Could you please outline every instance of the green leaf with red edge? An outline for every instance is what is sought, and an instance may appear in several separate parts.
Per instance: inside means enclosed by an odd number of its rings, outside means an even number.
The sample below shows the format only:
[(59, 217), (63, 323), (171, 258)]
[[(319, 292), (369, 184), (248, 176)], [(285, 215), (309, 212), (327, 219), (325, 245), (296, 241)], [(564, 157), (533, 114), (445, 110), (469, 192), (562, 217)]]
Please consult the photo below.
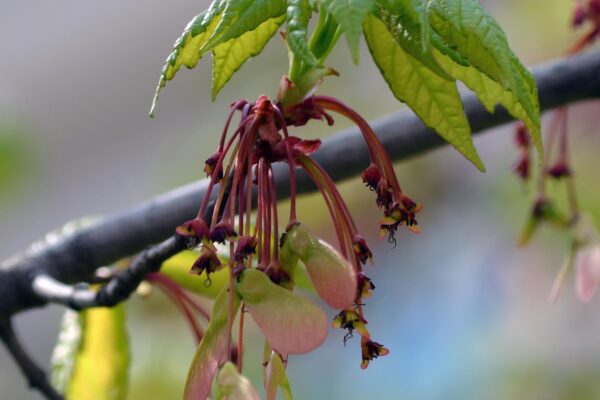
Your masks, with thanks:
[[(230, 296), (228, 288), (224, 288), (217, 298), (213, 306), (211, 317), (208, 327), (201, 341), (190, 366), (184, 391), (184, 400), (203, 400), (207, 399), (210, 393), (211, 385), (219, 367), (229, 359), (229, 333), (228, 328), (229, 300)], [(233, 299), (233, 310), (234, 314), (232, 318), (236, 315), (240, 306), (240, 297), (234, 292), (232, 297)]]
[(260, 396), (249, 380), (239, 373), (235, 365), (231, 362), (227, 362), (220, 369), (217, 379), (218, 393), (217, 400), (260, 400)]
[(248, 31), (236, 38), (230, 40), (217, 46), (213, 50), (213, 67), (212, 96), (213, 102), (216, 98), (218, 93), (226, 84), (237, 70), (250, 58), (259, 54), (267, 43), (277, 31), (283, 22), (285, 16), (278, 17), (269, 19), (261, 24), (254, 30)]
[(181, 35), (175, 42), (172, 52), (168, 57), (162, 71), (155, 93), (150, 112), (151, 117), (154, 113), (160, 92), (166, 85), (167, 81), (172, 80), (183, 64), (189, 69), (193, 69), (206, 51), (199, 51), (202, 47), (212, 35), (221, 22), (225, 1), (215, 0), (207, 10), (194, 17), (188, 24)]
[(452, 145), (479, 169), (484, 170), (483, 164), (473, 144), (470, 126), (464, 112), (464, 108), (456, 86), (456, 82), (447, 80), (441, 77), (403, 50), (395, 41), (392, 35), (387, 29), (383, 22), (373, 16), (368, 16), (364, 28), (365, 35), (373, 58), (393, 93), (400, 100), (406, 103), (421, 119), (425, 124), (433, 129), (443, 138)]
[(293, 400), (293, 396), (289, 382), (286, 374), (285, 367), (281, 358), (276, 352), (272, 352), (267, 363), (265, 373), (265, 388), (267, 400), (277, 400), (277, 392), (280, 388), (285, 400)]
[(201, 52), (206, 52), (211, 50), (220, 44), (239, 37), (245, 33), (254, 30), (267, 20), (285, 15), (287, 5), (285, 0), (226, 0), (223, 15), (221, 20), (209, 39), (200, 49)]
[[(286, 15), (286, 0), (216, 0), (211, 3), (209, 9), (198, 15), (188, 24), (180, 38), (176, 41), (164, 67), (156, 90), (150, 114), (153, 115), (158, 97), (161, 90), (175, 75), (183, 64), (188, 68), (194, 68), (203, 55), (220, 45), (255, 30), (266, 21)], [(258, 51), (255, 46), (250, 53), (260, 52), (264, 46), (264, 42)], [(237, 71), (239, 66), (232, 71)], [(273, 36), (270, 35), (267, 40)], [(227, 82), (228, 78), (223, 80)]]
[(337, 309), (345, 309), (353, 306), (357, 293), (357, 278), (353, 265), (331, 246), (317, 237), (305, 226), (300, 223), (289, 228), (283, 245), (286, 250), (298, 256), (305, 266), (316, 290), (320, 297), (331, 307)]
[(122, 304), (112, 308), (97, 308), (84, 311), (79, 314), (69, 311), (65, 315), (55, 350), (52, 357), (53, 385), (70, 399), (111, 400), (124, 400), (127, 396), (128, 371), (129, 365), (129, 348), (125, 322), (125, 312)]
[(430, 0), (428, 4), (430, 24), (449, 47), (455, 50), (473, 66), (504, 89), (512, 94), (513, 99), (523, 110), (527, 117), (523, 121), (528, 128), (541, 160), (543, 153), (540, 125), (539, 104), (536, 85), (531, 74), (521, 63), (511, 49), (504, 33), (499, 25), (492, 16), (487, 13), (477, 0)]
[(382, 21), (398, 45), (407, 53), (444, 79), (453, 80), (438, 64), (431, 52), (432, 46), (431, 30), (429, 25), (427, 9), (423, 0), (376, 0), (376, 4), (373, 8), (373, 14)]
[(371, 10), (375, 0), (322, 0), (323, 5), (327, 6), (327, 10), (333, 17), (343, 31), (345, 33), (354, 63), (358, 63), (359, 59), (359, 40), (361, 35), (363, 22), (368, 14)]
[(245, 308), (259, 327), (273, 348), (283, 354), (299, 354), (308, 352), (319, 346), (326, 337), (328, 323), (326, 315), (321, 308), (312, 302), (272, 282), (266, 274), (255, 269), (246, 269), (241, 274), (235, 284), (237, 294), (242, 298)]
[(313, 67), (317, 65), (317, 60), (315, 56), (310, 50), (308, 46), (307, 35), (308, 24), (312, 13), (312, 8), (307, 0), (287, 0), (286, 23), (286, 38), (290, 51), (307, 65)]

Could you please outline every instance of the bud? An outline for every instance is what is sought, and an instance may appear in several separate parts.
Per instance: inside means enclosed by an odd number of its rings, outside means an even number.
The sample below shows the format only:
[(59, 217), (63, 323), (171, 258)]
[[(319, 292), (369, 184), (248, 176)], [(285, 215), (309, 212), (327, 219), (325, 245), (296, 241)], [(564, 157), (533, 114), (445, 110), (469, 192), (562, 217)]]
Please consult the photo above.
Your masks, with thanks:
[(257, 246), (257, 241), (256, 237), (244, 235), (239, 238), (237, 246), (235, 250), (234, 258), (239, 261), (246, 260), (250, 254), (254, 254)]
[(582, 4), (578, 4), (574, 9), (571, 23), (573, 28), (574, 28), (578, 27), (584, 23), (587, 18), (587, 13), (583, 5)]
[[(212, 176), (220, 158), (222, 154), (223, 153), (219, 150), (218, 150), (205, 161), (205, 164), (204, 171), (208, 177)], [(223, 172), (221, 167), (218, 173), (217, 178), (219, 181), (223, 176)]]
[(361, 176), (363, 181), (366, 185), (368, 187), (372, 190), (376, 190), (378, 184), (382, 177), (379, 168), (373, 163), (371, 163), (368, 168), (364, 170)]
[(375, 342), (363, 337), (361, 340), (361, 346), (362, 356), (361, 369), (366, 369), (371, 361), (375, 358), (389, 354), (389, 350), (379, 343)]
[(368, 261), (372, 264), (372, 253), (368, 247), (366, 242), (364, 238), (359, 235), (355, 235), (353, 243), (353, 249), (355, 253), (358, 257), (360, 261), (364, 264)]
[(207, 276), (223, 268), (224, 266), (219, 259), (215, 250), (208, 246), (204, 245), (200, 252), (200, 256), (194, 263), (192, 267), (190, 272), (194, 274), (200, 275), (206, 270)]
[(567, 164), (563, 161), (560, 161), (560, 160), (547, 170), (547, 174), (553, 178), (558, 179), (572, 175), (570, 169)]
[(513, 171), (515, 172), (517, 176), (523, 180), (527, 180), (530, 175), (530, 159), (529, 154), (526, 153), (521, 155), (513, 167)]
[(210, 233), (210, 237), (211, 241), (219, 243), (225, 243), (225, 241), (233, 241), (238, 236), (234, 229), (232, 225), (223, 221), (216, 225)]
[(590, 302), (596, 292), (598, 285), (600, 282), (600, 243), (595, 243), (592, 245), (588, 245), (577, 252), (575, 263), (575, 278), (576, 292), (578, 297), (581, 301), (586, 303)]
[(362, 298), (367, 298), (371, 297), (372, 293), (372, 292), (375, 288), (375, 286), (372, 282), (370, 278), (363, 274), (359, 274), (358, 277), (358, 291), (357, 296), (359, 299)]
[(195, 219), (188, 221), (181, 225), (176, 228), (176, 233), (184, 237), (192, 238), (196, 238), (202, 241), (208, 240), (210, 235), (210, 231), (208, 226), (204, 220), (200, 218), (195, 218)]
[(314, 286), (320, 297), (331, 307), (337, 309), (349, 308), (354, 304), (357, 288), (357, 280), (354, 268), (339, 252), (316, 236), (305, 226), (300, 223), (289, 227), (283, 244), (304, 263)]
[(359, 315), (356, 311), (350, 309), (348, 310), (342, 310), (334, 319), (332, 323), (332, 327), (336, 329), (343, 329), (348, 330), (348, 334), (351, 336), (354, 330), (362, 336), (365, 337), (369, 337), (370, 335), (366, 327), (367, 321)]

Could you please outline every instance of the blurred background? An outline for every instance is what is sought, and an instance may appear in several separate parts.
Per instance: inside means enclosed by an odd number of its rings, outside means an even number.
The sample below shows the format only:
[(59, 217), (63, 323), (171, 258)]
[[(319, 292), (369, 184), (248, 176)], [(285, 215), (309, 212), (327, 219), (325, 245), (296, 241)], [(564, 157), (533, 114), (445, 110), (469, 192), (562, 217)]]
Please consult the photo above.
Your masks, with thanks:
[[(389, 356), (374, 361), (366, 372), (361, 370), (358, 339), (343, 345), (341, 331), (331, 331), (325, 345), (311, 354), (292, 358), (288, 368), (292, 387), (298, 399), (520, 399), (600, 399), (600, 298), (585, 306), (576, 300), (570, 278), (557, 305), (548, 305), (547, 296), (567, 249), (567, 237), (546, 227), (527, 249), (516, 248), (515, 241), (529, 211), (533, 188), (520, 183), (509, 169), (518, 155), (512, 143), (512, 128), (507, 126), (478, 137), (475, 141), (489, 172), (481, 174), (451, 149), (444, 149), (397, 164), (397, 173), (408, 194), (426, 206), (420, 215), (421, 235), (400, 232), (396, 249), (378, 238), (374, 200), (357, 177), (340, 187), (375, 255), (375, 266), (367, 271), (378, 288), (366, 308), (372, 334), (392, 351)], [(240, 98), (254, 99), (261, 94), (274, 95), (281, 75), (287, 71), (287, 55), (278, 39), (271, 41), (262, 57), (248, 62), (212, 104), (209, 97), (210, 56), (193, 71), (182, 70), (163, 92), (155, 120), (147, 117), (149, 106), (163, 62), (186, 23), (208, 5), (208, 1), (109, 0), (103, 1), (34, 0), (26, 2), (3, 2), (0, 17), (0, 136), (0, 258), (8, 257), (69, 220), (121, 210), (147, 198), (203, 177), (202, 162), (212, 153), (230, 101)], [(134, 299), (127, 305), (133, 363), (130, 381), (130, 399), (180, 399), (194, 347), (190, 331), (172, 306), (158, 292), (149, 300)], [(572, 0), (538, 0), (482, 1), (505, 30), (515, 51), (528, 66), (559, 56), (577, 35), (569, 30)], [(328, 79), (320, 91), (342, 99), (371, 120), (402, 108), (389, 92), (364, 46), (360, 66), (353, 66), (343, 40), (330, 60), (342, 77)], [(570, 125), (581, 205), (600, 225), (600, 187), (598, 183), (598, 102), (573, 106)], [(36, 359), (47, 368), (63, 309), (49, 306), (17, 317), (17, 328)], [(4, 349), (0, 348), (0, 399), (40, 399), (30, 390)], [(318, 196), (307, 196), (300, 201), (300, 218), (327, 239), (334, 234)], [(248, 374), (259, 387), (261, 377), (250, 369), (259, 367), (260, 340), (249, 341)], [(331, 130), (313, 122), (302, 132), (314, 138), (348, 126), (341, 121)]]

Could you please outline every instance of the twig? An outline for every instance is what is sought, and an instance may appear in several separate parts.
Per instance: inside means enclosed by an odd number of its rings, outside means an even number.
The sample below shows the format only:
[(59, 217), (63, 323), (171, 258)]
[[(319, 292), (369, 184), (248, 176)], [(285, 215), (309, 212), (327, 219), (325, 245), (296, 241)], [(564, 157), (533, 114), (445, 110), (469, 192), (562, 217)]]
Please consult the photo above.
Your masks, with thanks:
[(63, 400), (63, 396), (58, 393), (50, 384), (46, 377), (45, 373), (30, 357), (25, 351), (14, 331), (10, 319), (0, 319), (0, 338), (13, 357), (15, 361), (28, 381), (30, 387), (37, 390), (49, 400)]
[(130, 266), (117, 273), (115, 277), (97, 291), (78, 285), (72, 286), (60, 282), (46, 274), (40, 274), (33, 279), (32, 286), (35, 293), (41, 298), (48, 302), (66, 305), (76, 310), (94, 307), (112, 307), (125, 300), (132, 294), (148, 274), (158, 271), (164, 261), (186, 248), (186, 240), (178, 235), (174, 235), (161, 243), (145, 250), (134, 259)]

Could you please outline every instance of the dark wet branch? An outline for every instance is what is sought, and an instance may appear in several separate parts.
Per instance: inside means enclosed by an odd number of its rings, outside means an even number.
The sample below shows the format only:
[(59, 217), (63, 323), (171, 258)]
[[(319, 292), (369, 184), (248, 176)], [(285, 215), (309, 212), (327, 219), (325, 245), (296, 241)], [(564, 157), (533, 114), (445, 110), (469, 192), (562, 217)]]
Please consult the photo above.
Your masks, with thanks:
[(58, 393), (50, 384), (45, 373), (30, 357), (25, 351), (13, 329), (10, 319), (0, 319), (0, 338), (12, 356), (26, 378), (31, 388), (37, 390), (49, 400), (63, 400), (63, 396)]
[[(38, 296), (32, 284), (35, 277), (45, 275), (60, 283), (69, 284), (92, 281), (96, 269), (137, 253), (154, 243), (159, 243), (172, 235), (175, 227), (194, 216), (207, 187), (207, 181), (203, 180), (167, 193), (119, 213), (107, 216), (96, 223), (51, 243), (47, 242), (37, 243), (25, 252), (3, 262), (0, 266), (0, 291), (2, 298), (0, 305), (0, 316), (8, 317), (21, 311), (46, 304), (48, 296)], [(541, 108), (545, 110), (578, 101), (600, 97), (600, 51), (556, 61), (533, 69), (539, 89)], [(393, 160), (402, 160), (444, 145), (443, 141), (411, 112), (406, 110), (375, 121), (371, 123)], [(350, 129), (327, 138), (314, 157), (334, 180), (338, 181), (357, 175), (368, 165), (368, 154), (360, 133), (355, 129)], [(512, 120), (505, 111), (498, 108), (494, 114), (489, 114), (479, 103), (473, 93), (466, 93), (463, 97), (466, 112), (474, 132), (478, 133)], [(289, 172), (286, 165), (280, 165), (274, 170), (279, 188), (285, 188)], [(298, 192), (308, 192), (315, 189), (307, 175), (298, 173)], [(286, 198), (289, 194), (284, 190), (277, 193), (280, 199)]]

